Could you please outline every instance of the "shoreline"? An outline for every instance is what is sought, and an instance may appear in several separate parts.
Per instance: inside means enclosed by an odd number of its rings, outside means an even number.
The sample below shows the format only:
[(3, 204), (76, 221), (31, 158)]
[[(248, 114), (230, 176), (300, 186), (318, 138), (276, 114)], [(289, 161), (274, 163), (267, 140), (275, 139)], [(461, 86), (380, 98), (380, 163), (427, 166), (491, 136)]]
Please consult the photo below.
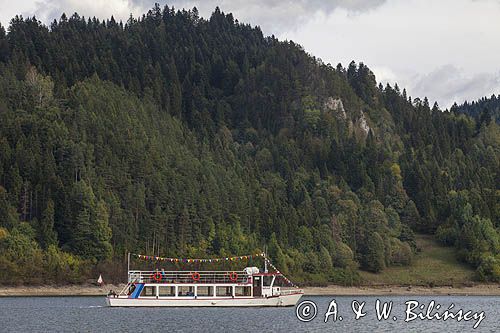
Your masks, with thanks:
[(500, 296), (500, 285), (496, 284), (478, 284), (473, 286), (439, 286), (435, 287), (419, 286), (386, 285), (374, 286), (361, 286), (349, 287), (333, 285), (325, 287), (304, 287), (305, 296), (317, 296), (317, 295), (332, 296), (418, 296)]
[[(500, 296), (500, 285), (496, 284), (478, 284), (473, 286), (440, 286), (436, 287), (414, 286), (389, 285), (373, 286), (362, 286), (348, 287), (335, 285), (331, 285), (326, 287), (304, 287), (305, 296), (391, 296), (448, 296)], [(111, 290), (118, 292), (125, 288), (125, 284), (115, 285), (108, 284), (101, 287), (93, 285), (46, 286), (0, 286), (0, 297), (43, 297), (52, 296), (56, 297), (67, 296), (104, 296)]]

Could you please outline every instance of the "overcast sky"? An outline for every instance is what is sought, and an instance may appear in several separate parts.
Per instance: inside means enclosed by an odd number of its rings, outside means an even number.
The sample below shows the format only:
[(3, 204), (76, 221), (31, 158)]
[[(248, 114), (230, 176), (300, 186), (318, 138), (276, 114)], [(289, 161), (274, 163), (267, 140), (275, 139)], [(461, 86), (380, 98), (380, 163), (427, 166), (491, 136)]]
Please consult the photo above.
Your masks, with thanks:
[[(202, 17), (208, 17), (217, 5), (225, 12), (232, 12), (236, 18), (243, 22), (261, 26), (264, 33), (300, 43), (309, 53), (335, 66), (339, 61), (346, 67), (351, 60), (366, 63), (375, 73), (379, 82), (398, 82), (401, 88), (406, 87), (410, 95), (417, 97), (427, 96), (431, 101), (437, 101), (443, 107), (449, 107), (454, 101), (461, 102), (500, 93), (500, 0), (289, 0), (285, 1), (273, 0), (172, 0), (167, 3), (178, 8), (197, 6)], [(21, 14), (25, 17), (35, 15), (46, 24), (64, 12), (69, 15), (76, 11), (81, 15), (105, 18), (112, 15), (116, 18), (126, 20), (130, 14), (138, 16), (153, 6), (155, 0), (16, 0), (0, 0), (0, 21), (5, 27), (14, 15)]]

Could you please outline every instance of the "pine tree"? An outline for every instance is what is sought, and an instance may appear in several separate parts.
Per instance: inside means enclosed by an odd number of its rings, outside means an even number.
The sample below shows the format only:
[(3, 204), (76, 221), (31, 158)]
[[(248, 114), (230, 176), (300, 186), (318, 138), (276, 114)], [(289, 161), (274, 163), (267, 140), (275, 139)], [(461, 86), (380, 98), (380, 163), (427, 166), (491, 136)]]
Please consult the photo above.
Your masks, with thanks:
[(4, 28), (0, 23), (0, 62), (6, 62), (8, 58), (9, 52), (9, 48), (8, 41), (6, 37), (6, 33)]
[(111, 230), (108, 224), (109, 218), (108, 210), (104, 201), (103, 200), (99, 200), (96, 207), (94, 220), (93, 223), (92, 238), (94, 241), (94, 252), (93, 256), (98, 260), (102, 260), (111, 258), (112, 252), (112, 248), (110, 242), (112, 234), (111, 235)]
[(361, 265), (362, 268), (368, 271), (377, 273), (385, 268), (385, 256), (384, 243), (382, 237), (376, 232), (371, 233), (373, 234), (368, 234), (365, 239), (364, 248), (364, 254), (362, 258)]
[(100, 260), (108, 259), (111, 255), (112, 251), (110, 242), (111, 238), (111, 230), (108, 224), (109, 215), (104, 201), (100, 200), (97, 203), (92, 187), (82, 180), (75, 183), (73, 191), (73, 205), (75, 220), (71, 232), (71, 242), (67, 245), (71, 248), (73, 252), (84, 257)]
[(168, 74), (167, 76), (169, 89), (170, 103), (170, 113), (175, 116), (180, 117), (181, 113), (182, 105), (182, 99), (181, 84), (179, 80), (177, 68), (175, 64), (175, 60), (171, 57), (168, 66)]
[(18, 220), (15, 208), (10, 205), (7, 192), (1, 185), (0, 187), (0, 226), (9, 229), (13, 227), (18, 224)]
[(275, 266), (280, 267), (278, 268), (284, 272), (288, 272), (288, 267), (287, 267), (284, 254), (277, 240), (276, 235), (275, 233), (272, 233), (269, 242), (269, 247), (268, 254)]
[(47, 249), (50, 245), (57, 245), (57, 235), (54, 229), (54, 218), (55, 214), (54, 209), (54, 203), (52, 199), (49, 199), (46, 206), (39, 224), (39, 236), (40, 242), (43, 248)]

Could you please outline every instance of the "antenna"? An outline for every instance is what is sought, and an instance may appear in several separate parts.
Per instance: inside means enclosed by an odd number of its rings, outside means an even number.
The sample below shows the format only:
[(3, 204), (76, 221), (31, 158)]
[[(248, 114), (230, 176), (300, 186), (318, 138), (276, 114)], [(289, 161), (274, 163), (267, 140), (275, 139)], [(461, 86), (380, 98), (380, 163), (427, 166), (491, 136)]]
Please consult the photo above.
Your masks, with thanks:
[(267, 260), (267, 246), (264, 246), (264, 273), (268, 273), (267, 262), (268, 258)]
[(130, 252), (128, 252), (127, 261), (127, 276), (130, 272), (130, 256), (131, 256)]

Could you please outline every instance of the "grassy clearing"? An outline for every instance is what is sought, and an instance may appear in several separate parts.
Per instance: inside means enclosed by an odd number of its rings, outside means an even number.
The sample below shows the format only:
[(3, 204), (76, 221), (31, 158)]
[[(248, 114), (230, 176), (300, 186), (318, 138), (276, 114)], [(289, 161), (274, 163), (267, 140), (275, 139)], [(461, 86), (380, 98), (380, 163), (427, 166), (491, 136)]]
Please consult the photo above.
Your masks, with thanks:
[(414, 285), (427, 286), (468, 285), (473, 283), (474, 275), (474, 270), (468, 266), (457, 261), (455, 254), (455, 249), (451, 247), (445, 247), (436, 242), (432, 236), (424, 235), (417, 235), (417, 245), (422, 251), (415, 255), (412, 266), (400, 267), (391, 267), (386, 269), (382, 272), (377, 274), (362, 271), (361, 274), (364, 281), (363, 284), (370, 285)]

